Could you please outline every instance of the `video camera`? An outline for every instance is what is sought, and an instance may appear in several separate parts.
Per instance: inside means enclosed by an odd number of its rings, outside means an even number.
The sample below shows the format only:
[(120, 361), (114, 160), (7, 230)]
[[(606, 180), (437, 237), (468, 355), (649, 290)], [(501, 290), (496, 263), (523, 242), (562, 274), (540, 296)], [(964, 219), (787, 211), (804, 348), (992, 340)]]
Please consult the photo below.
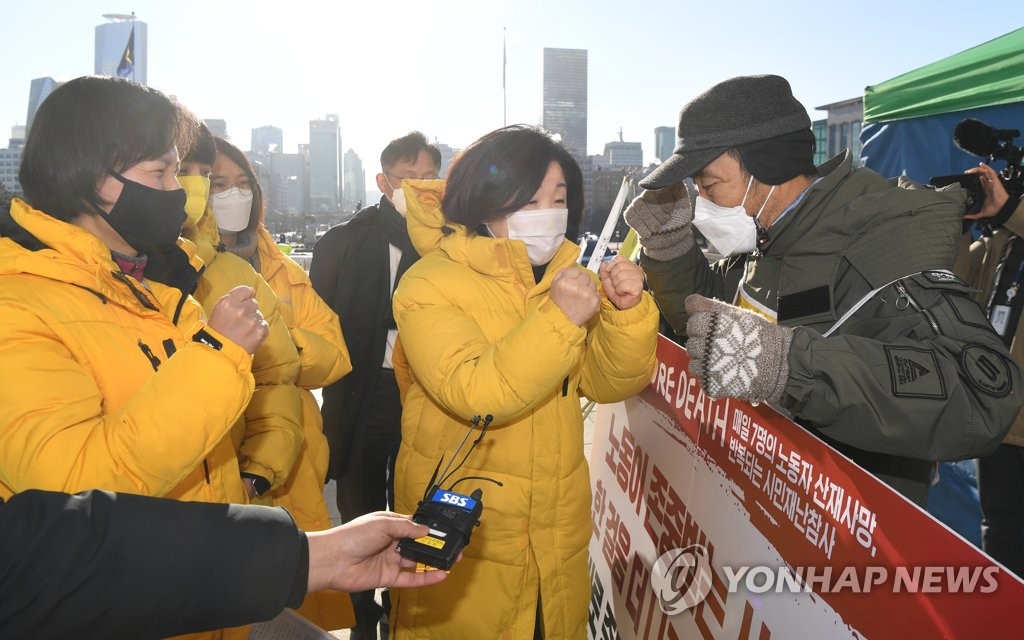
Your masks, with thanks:
[[(954, 131), (954, 141), (957, 147), (973, 155), (985, 158), (988, 164), (1000, 160), (1006, 161), (1006, 167), (998, 173), (1004, 187), (1012, 196), (1024, 193), (1024, 171), (1021, 166), (1024, 161), (1024, 149), (1014, 145), (1012, 140), (1022, 134), (1016, 129), (996, 129), (977, 119), (965, 119), (958, 124)], [(984, 204), (984, 194), (978, 174), (959, 174), (933, 177), (929, 182), (932, 186), (939, 187), (957, 183), (968, 192), (966, 214), (978, 213)]]

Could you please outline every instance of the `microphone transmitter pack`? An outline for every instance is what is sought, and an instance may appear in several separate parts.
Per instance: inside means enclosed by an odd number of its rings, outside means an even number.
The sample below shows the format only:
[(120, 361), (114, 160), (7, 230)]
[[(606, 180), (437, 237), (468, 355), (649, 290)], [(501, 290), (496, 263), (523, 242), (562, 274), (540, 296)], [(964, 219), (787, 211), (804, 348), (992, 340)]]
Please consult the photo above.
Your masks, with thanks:
[[(412, 521), (429, 527), (428, 534), (416, 539), (407, 538), (400, 541), (396, 547), (402, 556), (418, 563), (417, 571), (427, 571), (432, 569), (450, 570), (469, 541), (474, 528), (479, 525), (483, 509), (481, 488), (476, 488), (469, 496), (453, 491), (455, 485), (466, 480), (486, 480), (502, 486), (498, 481), (479, 476), (462, 477), (445, 489), (441, 486), (459, 469), (482, 438), (493, 418), (488, 414), (481, 423), (481, 416), (474, 416), (466, 434), (453, 455), (440, 479), (435, 483), (441, 463), (440, 459), (428, 485), (428, 489), (412, 517)], [(480, 434), (472, 444), (462, 460), (451, 473), (447, 473), (472, 430), (478, 425), (481, 429)]]
[(468, 544), (473, 528), (478, 525), (483, 508), (481, 500), (482, 490), (477, 488), (470, 497), (436, 487), (430, 498), (421, 502), (412, 518), (414, 522), (428, 526), (430, 530), (427, 535), (416, 539), (402, 539), (398, 545), (398, 550), (401, 555), (420, 564), (447, 571), (451, 569), (463, 548)]

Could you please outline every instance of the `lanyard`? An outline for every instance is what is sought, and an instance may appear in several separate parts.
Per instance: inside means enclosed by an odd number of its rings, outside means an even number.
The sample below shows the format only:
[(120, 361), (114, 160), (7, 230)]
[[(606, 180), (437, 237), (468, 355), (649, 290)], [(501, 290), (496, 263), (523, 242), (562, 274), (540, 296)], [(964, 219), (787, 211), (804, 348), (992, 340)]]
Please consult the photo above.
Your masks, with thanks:
[[(999, 290), (999, 285), (1003, 270), (1011, 255), (1013, 246), (1017, 237), (1013, 235), (1007, 242), (1002, 251), (996, 267), (991, 287), (985, 309), (987, 316), (991, 317), (992, 308), (997, 294)], [(1020, 274), (1016, 277), (1019, 281)]]
[(1017, 294), (1021, 285), (1022, 275), (1024, 275), (1024, 258), (1019, 263), (1018, 268), (1013, 280), (1007, 288), (1005, 295), (1007, 305), (1011, 305), (1013, 299)]

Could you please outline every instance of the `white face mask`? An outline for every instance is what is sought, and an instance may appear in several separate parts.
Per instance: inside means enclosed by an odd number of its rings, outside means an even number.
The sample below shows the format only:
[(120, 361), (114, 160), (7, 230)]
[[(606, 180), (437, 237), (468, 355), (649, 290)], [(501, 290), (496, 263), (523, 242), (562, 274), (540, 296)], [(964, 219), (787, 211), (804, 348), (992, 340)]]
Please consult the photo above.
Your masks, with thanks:
[(243, 190), (237, 187), (233, 187), (225, 191), (212, 194), (211, 199), (211, 205), (218, 228), (228, 232), (236, 233), (245, 230), (249, 225), (253, 199), (253, 192), (249, 190)]
[(393, 186), (390, 179), (386, 173), (385, 178), (389, 185), (394, 190), (389, 198), (397, 211), (404, 217), (407, 212), (407, 203), (400, 179), (398, 187)]
[(560, 209), (547, 209), (515, 212), (506, 218), (509, 239), (519, 240), (525, 243), (530, 261), (533, 266), (545, 265), (551, 260), (565, 239), (567, 227), (568, 208)]
[(396, 210), (404, 217), (407, 212), (407, 205), (404, 191), (399, 187), (393, 194), (391, 199)]
[(757, 232), (755, 218), (759, 218), (775, 186), (772, 186), (768, 196), (755, 217), (749, 216), (743, 205), (751, 187), (753, 178), (751, 175), (741, 204), (733, 207), (724, 207), (698, 195), (695, 200), (695, 207), (693, 224), (707, 240), (710, 245), (704, 256), (712, 263), (729, 256), (752, 252), (756, 248)]

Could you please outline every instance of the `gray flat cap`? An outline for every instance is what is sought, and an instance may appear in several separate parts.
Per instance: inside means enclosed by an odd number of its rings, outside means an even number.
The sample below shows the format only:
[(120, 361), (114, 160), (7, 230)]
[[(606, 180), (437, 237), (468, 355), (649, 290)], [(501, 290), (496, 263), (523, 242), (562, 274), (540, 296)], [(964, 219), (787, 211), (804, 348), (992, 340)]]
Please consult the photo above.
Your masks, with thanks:
[(776, 75), (734, 77), (717, 84), (685, 105), (680, 112), (677, 134), (679, 142), (672, 156), (639, 183), (644, 189), (659, 189), (692, 176), (728, 149), (812, 127), (805, 107), (794, 98), (788, 81)]

